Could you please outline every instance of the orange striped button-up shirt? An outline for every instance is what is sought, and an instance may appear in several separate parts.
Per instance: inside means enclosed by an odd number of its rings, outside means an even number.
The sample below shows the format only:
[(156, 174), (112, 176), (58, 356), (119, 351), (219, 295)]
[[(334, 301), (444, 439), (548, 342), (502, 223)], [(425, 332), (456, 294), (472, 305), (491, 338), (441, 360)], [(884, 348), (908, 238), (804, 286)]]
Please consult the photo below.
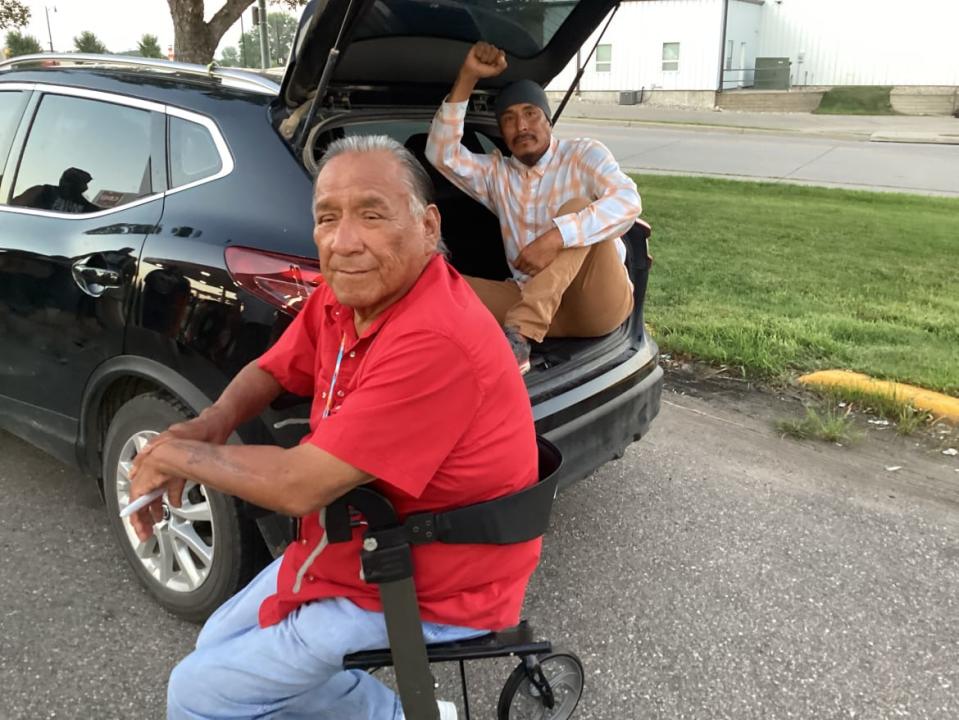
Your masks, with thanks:
[[(499, 218), (506, 254), (515, 280), (522, 282), (528, 278), (512, 265), (522, 249), (553, 227), (559, 228), (565, 247), (583, 246), (614, 238), (621, 258), (625, 260), (625, 248), (620, 237), (637, 219), (641, 211), (641, 201), (635, 183), (623, 173), (610, 151), (600, 142), (590, 139), (551, 139), (550, 147), (536, 165), (529, 167), (513, 157), (504, 157), (498, 149), (490, 154), (471, 153), (462, 143), (467, 102), (453, 103), (443, 102), (432, 123), (426, 150), (427, 159), (456, 186), (494, 212)], [(585, 210), (556, 217), (556, 213), (565, 202), (578, 197), (587, 197), (594, 200)]]

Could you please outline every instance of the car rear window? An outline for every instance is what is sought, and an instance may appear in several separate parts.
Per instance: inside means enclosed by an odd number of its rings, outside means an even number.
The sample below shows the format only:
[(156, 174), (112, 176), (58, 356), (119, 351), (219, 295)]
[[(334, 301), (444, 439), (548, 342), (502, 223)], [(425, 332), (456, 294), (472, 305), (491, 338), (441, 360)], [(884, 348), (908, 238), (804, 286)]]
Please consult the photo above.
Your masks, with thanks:
[(377, 0), (356, 30), (355, 39), (367, 39), (390, 36), (418, 36), (450, 38), (472, 43), (483, 39), (518, 57), (531, 57), (539, 53), (550, 41), (578, 3), (572, 1), (540, 0), (475, 0), (471, 3), (460, 0)]
[(149, 111), (103, 101), (51, 94), (42, 99), (26, 142), (14, 188), (11, 204), (56, 212), (89, 213), (121, 206), (152, 193), (150, 141), (151, 115)]
[(169, 117), (169, 153), (170, 187), (175, 188), (217, 175), (223, 167), (222, 158), (208, 129), (201, 124), (175, 117)]

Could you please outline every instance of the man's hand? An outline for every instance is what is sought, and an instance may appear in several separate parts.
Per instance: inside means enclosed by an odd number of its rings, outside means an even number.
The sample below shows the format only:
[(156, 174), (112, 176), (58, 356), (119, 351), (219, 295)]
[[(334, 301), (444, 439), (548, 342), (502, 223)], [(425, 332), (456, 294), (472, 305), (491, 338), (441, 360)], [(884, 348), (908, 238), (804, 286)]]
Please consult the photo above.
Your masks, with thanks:
[[(185, 480), (168, 474), (162, 470), (156, 448), (166, 443), (161, 441), (158, 445), (152, 444), (152, 452), (145, 452), (147, 448), (137, 454), (129, 475), (131, 481), (130, 490), (130, 502), (157, 489), (164, 489), (171, 504), (180, 508)], [(130, 516), (131, 524), (141, 541), (145, 540), (153, 534), (153, 524), (162, 519), (162, 498), (158, 498), (148, 506)]]
[(165, 431), (156, 436), (138, 453), (137, 458), (142, 461), (158, 447), (167, 442), (174, 439), (193, 440), (219, 445), (225, 444), (235, 425), (226, 416), (226, 412), (214, 404), (202, 412), (198, 417), (172, 425)]
[[(155, 437), (138, 453), (130, 474), (131, 482), (130, 502), (156, 489), (165, 488), (167, 497), (174, 507), (180, 507), (186, 479), (159, 472), (158, 463), (152, 461), (150, 457), (157, 449), (172, 440), (194, 440), (219, 445), (224, 444), (232, 432), (233, 424), (220, 407), (214, 405), (204, 410), (198, 417), (173, 425)], [(153, 524), (162, 518), (162, 500), (158, 499), (142, 510), (131, 516), (131, 523), (142, 541), (153, 534)]]
[(507, 63), (505, 53), (496, 47), (488, 43), (481, 41), (473, 45), (466, 57), (461, 67), (447, 100), (452, 103), (456, 103), (469, 100), (477, 82), (482, 79), (497, 76), (507, 69)]
[(166, 432), (161, 434), (157, 439), (166, 436), (174, 438), (219, 444), (224, 444), (232, 432), (234, 423), (226, 416), (226, 412), (216, 404), (203, 410), (198, 417), (170, 426)]
[(552, 262), (564, 248), (562, 235), (557, 228), (552, 228), (524, 248), (513, 263), (516, 268), (527, 275), (534, 276), (540, 272)]
[(508, 66), (505, 53), (494, 45), (483, 41), (479, 41), (473, 45), (466, 57), (460, 71), (460, 75), (475, 80), (496, 77), (506, 70)]

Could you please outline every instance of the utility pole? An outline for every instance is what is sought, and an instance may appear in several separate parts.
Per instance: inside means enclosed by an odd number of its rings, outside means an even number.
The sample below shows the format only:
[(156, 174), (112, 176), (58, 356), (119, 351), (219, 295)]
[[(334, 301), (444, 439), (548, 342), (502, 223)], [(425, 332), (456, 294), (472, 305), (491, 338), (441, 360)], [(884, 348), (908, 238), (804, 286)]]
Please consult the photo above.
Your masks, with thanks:
[(243, 15), (241, 12), (240, 19), (241, 31), (241, 35), (239, 44), (240, 60), (240, 66), (244, 68), (247, 67), (245, 57), (245, 33), (243, 19)]
[[(44, 6), (45, 13), (46, 17), (46, 22), (48, 33), (48, 37), (50, 52), (53, 53), (54, 51), (52, 40), (52, 35), (50, 26), (49, 13), (49, 6)], [(56, 7), (54, 7), (54, 12), (56, 12)]]
[(269, 67), (270, 63), (269, 40), (267, 22), (266, 0), (258, 0), (259, 14), (259, 29), (261, 57), (261, 66), (264, 70)]
[[(273, 51), (277, 52), (276, 60), (278, 64), (282, 64), (282, 58), (279, 57), (280, 40), (279, 35), (279, 26), (278, 22), (274, 21), (273, 24), (274, 38), (274, 42)], [(276, 14), (274, 17), (278, 17)]]

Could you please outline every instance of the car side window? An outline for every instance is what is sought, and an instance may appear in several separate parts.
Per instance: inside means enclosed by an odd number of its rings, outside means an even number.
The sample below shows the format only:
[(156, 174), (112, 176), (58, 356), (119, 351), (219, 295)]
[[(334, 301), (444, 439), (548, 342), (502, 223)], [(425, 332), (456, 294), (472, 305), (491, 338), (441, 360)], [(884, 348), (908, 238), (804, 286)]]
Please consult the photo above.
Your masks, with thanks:
[(48, 93), (40, 102), (22, 156), (10, 204), (62, 213), (87, 214), (123, 206), (153, 193), (150, 150), (151, 113), (147, 110), (96, 100)]
[(222, 159), (209, 130), (201, 124), (172, 116), (169, 119), (169, 167), (171, 188), (175, 188), (213, 176), (220, 172), (223, 166)]
[(0, 173), (3, 173), (5, 163), (11, 142), (16, 131), (27, 99), (27, 93), (23, 91), (6, 91), (0, 90)]

